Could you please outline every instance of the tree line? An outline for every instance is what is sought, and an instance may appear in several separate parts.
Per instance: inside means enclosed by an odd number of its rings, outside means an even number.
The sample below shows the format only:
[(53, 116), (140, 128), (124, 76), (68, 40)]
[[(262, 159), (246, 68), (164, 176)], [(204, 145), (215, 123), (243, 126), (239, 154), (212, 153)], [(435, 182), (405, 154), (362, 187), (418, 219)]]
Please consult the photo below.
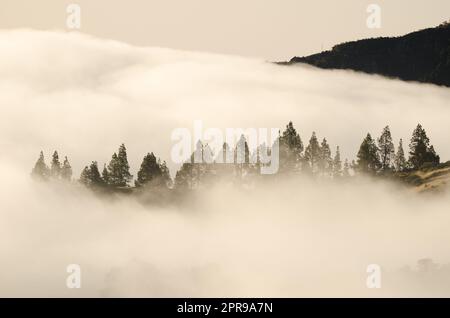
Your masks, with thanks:
[[(194, 156), (206, 157), (214, 155), (208, 145), (198, 141), (196, 148), (188, 160), (184, 162), (172, 181), (166, 162), (156, 157), (153, 152), (145, 154), (134, 182), (134, 188), (150, 187), (159, 188), (194, 189), (223, 178), (239, 182), (252, 182), (259, 178), (271, 177), (260, 174), (260, 167), (265, 164), (259, 159), (263, 151), (270, 153), (275, 145), (279, 148), (279, 168), (276, 175), (303, 174), (332, 178), (343, 178), (358, 174), (385, 175), (420, 169), (420, 168), (438, 165), (440, 160), (424, 129), (419, 123), (414, 130), (409, 145), (409, 156), (407, 160), (401, 138), (396, 150), (389, 126), (384, 128), (376, 140), (368, 133), (361, 144), (355, 161), (341, 160), (340, 147), (337, 146), (333, 155), (326, 137), (320, 141), (314, 131), (306, 146), (290, 121), (271, 147), (261, 145), (251, 152), (246, 139), (243, 134), (233, 150), (226, 142), (216, 157), (224, 160), (202, 161), (198, 163), (194, 160)], [(104, 165), (101, 173), (97, 161), (93, 161), (83, 169), (78, 181), (86, 187), (100, 189), (113, 189), (129, 188), (133, 179), (130, 169), (125, 145), (121, 144), (117, 152), (113, 154), (109, 163)], [(33, 177), (43, 180), (57, 179), (68, 181), (72, 181), (72, 168), (66, 156), (61, 164), (57, 150), (53, 153), (50, 168), (45, 162), (42, 150), (32, 172)], [(229, 155), (233, 159), (230, 164), (226, 159)], [(240, 156), (242, 160), (236, 160)]]

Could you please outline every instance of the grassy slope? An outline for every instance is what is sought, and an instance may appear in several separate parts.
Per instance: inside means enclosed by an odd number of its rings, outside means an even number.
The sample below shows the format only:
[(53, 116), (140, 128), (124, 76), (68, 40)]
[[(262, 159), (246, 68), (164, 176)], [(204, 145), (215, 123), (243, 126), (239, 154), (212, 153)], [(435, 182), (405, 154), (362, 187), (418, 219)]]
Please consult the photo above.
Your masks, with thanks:
[(421, 193), (430, 192), (441, 192), (450, 187), (450, 161), (449, 161), (436, 167), (423, 169), (415, 171), (401, 173), (397, 175), (401, 180), (412, 186), (414, 186), (416, 191)]

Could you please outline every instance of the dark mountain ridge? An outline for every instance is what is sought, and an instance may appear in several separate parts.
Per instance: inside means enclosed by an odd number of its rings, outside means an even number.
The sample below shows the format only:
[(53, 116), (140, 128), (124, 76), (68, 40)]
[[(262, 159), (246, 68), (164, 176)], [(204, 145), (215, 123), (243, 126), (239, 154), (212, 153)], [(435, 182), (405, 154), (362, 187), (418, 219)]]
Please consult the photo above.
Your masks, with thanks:
[(278, 64), (291, 65), (299, 63), (305, 63), (326, 69), (348, 69), (373, 74), (377, 74), (409, 81), (415, 81), (440, 85), (450, 87), (450, 23), (446, 22), (437, 27), (422, 30), (398, 37), (385, 37), (366, 39), (344, 43), (334, 46), (332, 50), (304, 57), (294, 57), (288, 62)]

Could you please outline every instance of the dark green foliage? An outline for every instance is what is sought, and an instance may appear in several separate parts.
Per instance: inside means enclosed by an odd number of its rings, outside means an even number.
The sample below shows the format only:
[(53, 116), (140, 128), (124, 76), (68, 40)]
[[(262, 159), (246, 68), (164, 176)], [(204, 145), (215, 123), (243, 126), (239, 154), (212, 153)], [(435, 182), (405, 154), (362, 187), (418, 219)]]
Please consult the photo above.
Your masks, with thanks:
[(105, 184), (105, 185), (109, 185), (110, 182), (108, 169), (107, 168), (105, 163), (102, 173), (102, 178)]
[(99, 171), (97, 162), (93, 161), (88, 168), (88, 166), (86, 166), (82, 171), (79, 181), (83, 184), (88, 187), (95, 188), (99, 188), (105, 186), (105, 184), (101, 176)]
[(84, 185), (86, 186), (90, 186), (90, 171), (88, 166), (86, 166), (82, 171), (80, 175), (80, 177), (79, 182)]
[(167, 166), (166, 161), (160, 162), (160, 159), (158, 159), (158, 161), (161, 171), (161, 178), (164, 182), (164, 184), (167, 188), (168, 187), (172, 186), (172, 182), (173, 183), (171, 178), (169, 169)]
[(119, 148), (117, 159), (118, 159), (122, 181), (122, 186), (127, 186), (130, 181), (131, 181), (132, 177), (129, 170), (130, 168), (128, 162), (126, 148), (124, 144), (122, 144)]
[(426, 163), (433, 165), (439, 164), (440, 160), (439, 156), (436, 153), (433, 146), (430, 145), (430, 141), (425, 130), (419, 123), (416, 128), (413, 132), (409, 147), (410, 148), (408, 166), (413, 169), (418, 169)]
[(404, 140), (400, 139), (399, 144), (396, 155), (395, 156), (395, 170), (398, 172), (402, 172), (406, 169), (407, 165), (407, 163), (405, 157), (403, 146), (403, 141)]
[(112, 187), (120, 187), (126, 185), (126, 183), (121, 173), (121, 169), (119, 160), (116, 153), (115, 152), (112, 156), (110, 163), (109, 163), (107, 168), (108, 172), (108, 185)]
[(130, 168), (128, 162), (126, 150), (124, 143), (119, 148), (118, 153), (114, 153), (109, 164), (108, 163), (107, 172), (108, 178), (107, 182), (108, 186), (115, 188), (124, 187), (128, 186), (129, 182), (131, 181), (132, 177), (129, 170)]
[(333, 167), (333, 162), (331, 154), (331, 150), (326, 138), (324, 138), (320, 146), (320, 151), (318, 165), (318, 169), (322, 174), (327, 176), (331, 176)]
[(99, 187), (104, 185), (104, 182), (101, 176), (99, 171), (97, 162), (95, 161), (93, 162), (92, 162), (89, 168), (90, 174), (90, 179), (91, 185), (95, 187)]
[(358, 152), (357, 157), (356, 169), (363, 173), (375, 173), (379, 170), (381, 166), (379, 157), (378, 152), (378, 148), (375, 143), (369, 132), (366, 137), (363, 141)]
[(165, 162), (161, 163), (160, 159), (157, 159), (153, 153), (148, 154), (144, 157), (139, 171), (137, 175), (137, 179), (134, 184), (138, 187), (146, 185), (149, 186), (165, 187), (169, 187), (171, 182), (169, 171), (167, 167)]
[(394, 162), (395, 154), (395, 150), (389, 126), (386, 126), (383, 130), (381, 135), (378, 140), (378, 147), (380, 162), (380, 167), (381, 171), (385, 172), (391, 169)]
[(332, 50), (305, 57), (295, 57), (285, 64), (306, 63), (325, 69), (350, 69), (370, 73), (380, 74), (385, 76), (399, 78), (403, 80), (425, 82), (441, 85), (450, 86), (450, 24), (444, 24), (438, 27), (426, 29), (408, 34), (401, 37), (368, 39), (336, 45)]

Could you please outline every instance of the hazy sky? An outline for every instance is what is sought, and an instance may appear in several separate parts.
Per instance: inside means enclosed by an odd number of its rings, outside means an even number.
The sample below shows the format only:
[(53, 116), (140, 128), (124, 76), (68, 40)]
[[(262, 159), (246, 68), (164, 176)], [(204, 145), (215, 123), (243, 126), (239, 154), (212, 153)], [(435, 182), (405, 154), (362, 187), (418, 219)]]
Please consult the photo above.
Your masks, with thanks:
[[(0, 6), (0, 29), (13, 28), (66, 29), (66, 6), (72, 2), (81, 5), (81, 31), (101, 37), (119, 40), (137, 45), (154, 46), (260, 57), (271, 60), (283, 60), (295, 55), (306, 55), (330, 48), (339, 42), (363, 38), (404, 34), (414, 30), (437, 25), (450, 18), (450, 0), (348, 0), (336, 1), (314, 0), (152, 0), (115, 1), (103, 0), (42, 0), (38, 1), (20, 0), (2, 0)], [(366, 27), (367, 6), (372, 3), (380, 4), (382, 11), (381, 29), (370, 29)]]

